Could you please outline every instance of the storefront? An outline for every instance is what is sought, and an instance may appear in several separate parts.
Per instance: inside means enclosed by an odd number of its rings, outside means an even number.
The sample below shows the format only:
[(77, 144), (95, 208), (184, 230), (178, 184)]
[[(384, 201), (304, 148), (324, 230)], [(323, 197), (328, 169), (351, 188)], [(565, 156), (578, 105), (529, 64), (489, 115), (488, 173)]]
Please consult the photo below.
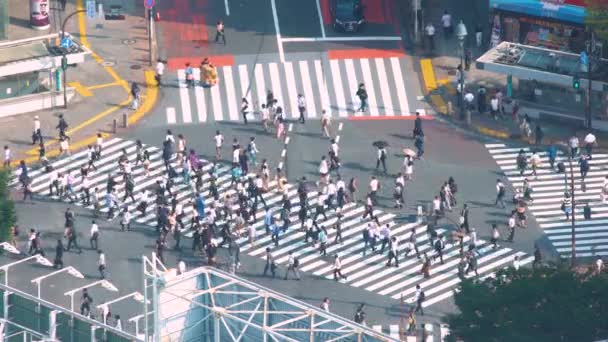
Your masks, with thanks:
[(568, 52), (579, 53), (585, 49), (586, 36), (584, 23), (586, 15), (585, 0), (490, 0), (492, 34), (491, 41), (493, 47), (504, 41)]

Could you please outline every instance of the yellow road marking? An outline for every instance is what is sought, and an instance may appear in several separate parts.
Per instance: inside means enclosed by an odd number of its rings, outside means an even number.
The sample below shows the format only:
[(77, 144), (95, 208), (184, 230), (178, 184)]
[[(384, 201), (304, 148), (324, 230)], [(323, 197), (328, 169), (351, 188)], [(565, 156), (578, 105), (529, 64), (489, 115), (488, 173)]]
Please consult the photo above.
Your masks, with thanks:
[(120, 82), (112, 82), (110, 83), (100, 84), (86, 87), (89, 90), (95, 90), (110, 87), (122, 85), (121, 84)]
[(80, 35), (80, 40), (83, 45), (87, 47), (90, 47), (86, 37), (86, 19), (85, 14), (83, 11), (84, 9), (83, 0), (76, 0), (76, 5), (77, 9), (79, 12), (77, 14), (79, 31)]
[(444, 100), (440, 95), (435, 94), (430, 96), (432, 102), (438, 112), (444, 114), (449, 114), (447, 108), (447, 106)]
[[(94, 122), (99, 120), (125, 106), (129, 105), (132, 99), (130, 95), (128, 99), (101, 112), (92, 117), (69, 130), (65, 134), (69, 136), (85, 127)], [(58, 142), (57, 138), (44, 143), (47, 148)], [(38, 155), (38, 148), (33, 149), (29, 150), (25, 154), (32, 155)]]
[(133, 113), (129, 117), (128, 124), (131, 125), (137, 122), (143, 117), (145, 113), (152, 109), (152, 108), (155, 103), (158, 96), (158, 88), (157, 83), (155, 79), (155, 72), (150, 70), (146, 70), (145, 73), (146, 89), (145, 93), (142, 97), (142, 103), (140, 107)]
[(431, 59), (420, 59), (421, 70), (423, 75), (423, 78), (427, 93), (437, 89), (437, 83), (433, 68)]
[(70, 82), (67, 84), (71, 87), (75, 88), (75, 89), (80, 95), (85, 97), (89, 97), (93, 96), (92, 92), (86, 87), (85, 87), (79, 82)]

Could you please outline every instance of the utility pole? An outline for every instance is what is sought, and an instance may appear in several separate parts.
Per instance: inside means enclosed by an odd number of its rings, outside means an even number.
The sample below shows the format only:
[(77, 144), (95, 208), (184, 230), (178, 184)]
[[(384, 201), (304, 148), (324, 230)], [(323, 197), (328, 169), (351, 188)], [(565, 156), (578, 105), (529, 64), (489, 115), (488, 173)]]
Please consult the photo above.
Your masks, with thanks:
[(592, 68), (594, 63), (595, 45), (594, 32), (590, 30), (590, 39), (588, 42), (587, 47), (588, 59), (587, 72), (588, 86), (586, 100), (586, 105), (585, 118), (586, 128), (592, 129), (592, 110), (591, 106), (592, 88)]
[[(67, 67), (68, 69), (66, 47), (62, 51), (62, 61), (61, 65), (63, 72), (63, 92), (64, 108), (67, 109)], [(67, 16), (63, 21), (61, 27), (61, 42), (65, 37), (65, 26), (67, 22), (70, 18), (78, 13), (85, 12), (87, 10), (76, 10)]]

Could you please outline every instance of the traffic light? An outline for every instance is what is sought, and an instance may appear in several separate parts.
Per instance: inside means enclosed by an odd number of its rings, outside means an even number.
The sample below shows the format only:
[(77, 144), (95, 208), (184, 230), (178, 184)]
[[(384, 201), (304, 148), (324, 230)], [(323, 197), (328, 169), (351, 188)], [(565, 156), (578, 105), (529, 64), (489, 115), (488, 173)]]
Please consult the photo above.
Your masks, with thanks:
[(580, 78), (578, 76), (574, 76), (573, 78), (573, 82), (572, 84), (573, 88), (578, 90), (580, 87)]

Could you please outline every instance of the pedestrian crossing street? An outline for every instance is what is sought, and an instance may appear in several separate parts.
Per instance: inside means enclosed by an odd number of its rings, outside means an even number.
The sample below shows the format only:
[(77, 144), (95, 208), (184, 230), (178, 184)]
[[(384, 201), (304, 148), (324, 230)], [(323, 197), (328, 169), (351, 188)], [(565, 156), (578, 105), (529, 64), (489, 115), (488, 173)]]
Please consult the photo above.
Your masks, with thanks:
[[(416, 258), (413, 252), (407, 257), (401, 253), (399, 268), (386, 267), (386, 254), (368, 252), (367, 256), (362, 255), (363, 246), (362, 233), (367, 223), (361, 219), (364, 209), (363, 205), (350, 203), (343, 207), (343, 244), (329, 244), (327, 257), (321, 257), (315, 247), (303, 242), (304, 233), (299, 230), (300, 224), (297, 217), (299, 202), (296, 186), (288, 185), (288, 197), (292, 200), (291, 223), (286, 233), (281, 235), (280, 243), (277, 247), (265, 233), (263, 208), (256, 213), (255, 227), (258, 233), (255, 245), (250, 244), (245, 236), (237, 241), (241, 247), (241, 252), (263, 258), (266, 247), (272, 247), (275, 259), (279, 265), (285, 265), (290, 251), (300, 259), (300, 271), (309, 272), (324, 279), (333, 279), (333, 255), (340, 254), (342, 261), (342, 272), (349, 278), (342, 283), (396, 299), (404, 298), (409, 304), (414, 301), (416, 284), (420, 284), (426, 293), (425, 307), (449, 298), (460, 281), (457, 272), (459, 260), (459, 246), (448, 242), (444, 251), (445, 264), (433, 263), (430, 279), (424, 279), (421, 274), (421, 261)], [(162, 151), (157, 147), (143, 145), (151, 157), (149, 177), (144, 176), (142, 165), (132, 167), (132, 176), (135, 182), (135, 203), (128, 199), (123, 205), (133, 212), (136, 222), (151, 226), (156, 226), (154, 195), (149, 198), (148, 214), (142, 218), (135, 210), (144, 189), (148, 189), (152, 195), (156, 180), (164, 176), (165, 170), (162, 159)], [(91, 191), (103, 196), (108, 175), (115, 172), (122, 149), (126, 151), (131, 165), (135, 165), (137, 144), (133, 141), (113, 138), (104, 142), (101, 157), (96, 163), (97, 171), (90, 172)], [(486, 241), (478, 240), (478, 271), (481, 277), (487, 277), (500, 268), (510, 266), (515, 256), (519, 256), (523, 265), (533, 260), (524, 253), (503, 247), (493, 249)], [(417, 237), (417, 245), (421, 254), (427, 252), (430, 257), (433, 253), (427, 237), (426, 226), (415, 222), (402, 222), (392, 213), (374, 210), (381, 224), (390, 224), (392, 235), (403, 241), (413, 227)], [(81, 189), (80, 168), (88, 163), (86, 151), (52, 162), (54, 169), (63, 173), (68, 172), (75, 176), (74, 190), (78, 193)], [(191, 221), (193, 190), (192, 184), (185, 184), (177, 177), (173, 191), (184, 208), (186, 229), (183, 235), (187, 236)], [(50, 175), (41, 169), (29, 170), (33, 191), (39, 196), (49, 196)], [(229, 186), (230, 180), (229, 167), (221, 166), (218, 172), (218, 183), (221, 199), (224, 193), (233, 191)], [(329, 242), (333, 242), (336, 233), (332, 226), (338, 218), (333, 210), (328, 210), (327, 219), (319, 220), (319, 224), (327, 228)], [(276, 190), (276, 182), (272, 181), (264, 197), (269, 207), (280, 205), (282, 197)], [(124, 193), (124, 182), (116, 186), (118, 200), (122, 200)], [(316, 205), (317, 191), (309, 193), (310, 206)], [(205, 198), (211, 198), (206, 181), (203, 189)], [(103, 200), (101, 213), (106, 213), (108, 209)], [(282, 278), (285, 268), (280, 267), (278, 276)], [(205, 163), (204, 169), (209, 171), (211, 164)], [(207, 199), (207, 209), (212, 200)], [(119, 225), (118, 218), (113, 223)], [(208, 181), (208, 174), (203, 178)]]
[[(570, 192), (570, 169), (567, 157), (560, 151), (556, 160), (556, 164), (560, 161), (564, 161), (566, 168), (566, 175), (551, 170), (546, 150), (538, 151), (541, 161), (541, 166), (537, 172), (537, 177), (532, 176), (532, 170), (527, 170), (523, 177), (519, 175), (516, 162), (516, 156), (521, 148), (502, 144), (486, 144), (486, 146), (514, 188), (522, 188), (524, 178), (528, 178), (533, 188), (532, 196), (533, 202), (528, 204), (528, 211), (534, 215), (536, 220), (560, 255), (568, 258), (572, 255), (571, 244), (571, 221), (566, 219), (565, 215), (560, 207), (566, 191)], [(577, 161), (573, 161), (575, 188), (575, 200), (579, 204), (575, 211), (576, 215), (575, 225), (576, 253), (577, 257), (588, 257), (608, 255), (608, 206), (600, 200), (600, 195), (605, 179), (608, 174), (608, 154), (594, 153), (590, 165), (590, 170), (585, 179), (585, 191), (583, 191), (580, 173)], [(588, 201), (592, 209), (592, 220), (584, 220), (582, 205)], [(531, 156), (533, 151), (529, 147), (524, 147), (527, 157)]]
[[(398, 324), (391, 324), (387, 326), (383, 325), (371, 325), (372, 330), (385, 334), (397, 341), (414, 342), (420, 341), (427, 342), (444, 342), (449, 334), (449, 326), (446, 324), (433, 324), (427, 323), (417, 327), (411, 335), (408, 329), (409, 327), (407, 323), (402, 326)], [(418, 336), (422, 336), (423, 338), (419, 340)], [(422, 332), (418, 331), (422, 330)]]
[[(218, 67), (218, 84), (212, 87), (201, 87), (199, 68), (194, 69), (195, 87), (187, 89), (185, 69), (177, 70), (177, 79), (179, 91), (179, 106), (175, 107), (166, 107), (167, 124), (189, 124), (213, 121), (242, 121), (241, 108), (241, 98), (246, 98), (254, 112), (247, 117), (253, 120), (260, 120), (259, 111), (261, 104), (266, 102), (267, 90), (271, 90), (286, 114), (286, 118), (299, 118), (297, 99), (298, 94), (304, 95), (306, 102), (306, 116), (310, 119), (320, 118), (322, 110), (327, 110), (332, 116), (344, 118), (352, 115), (387, 116), (403, 116), (411, 115), (406, 91), (404, 70), (406, 70), (404, 59), (396, 57), (384, 58), (331, 60), (303, 60), (294, 62), (246, 64)], [(367, 89), (369, 110), (365, 113), (355, 112), (358, 107), (358, 100), (354, 99), (359, 83), (364, 83)]]

